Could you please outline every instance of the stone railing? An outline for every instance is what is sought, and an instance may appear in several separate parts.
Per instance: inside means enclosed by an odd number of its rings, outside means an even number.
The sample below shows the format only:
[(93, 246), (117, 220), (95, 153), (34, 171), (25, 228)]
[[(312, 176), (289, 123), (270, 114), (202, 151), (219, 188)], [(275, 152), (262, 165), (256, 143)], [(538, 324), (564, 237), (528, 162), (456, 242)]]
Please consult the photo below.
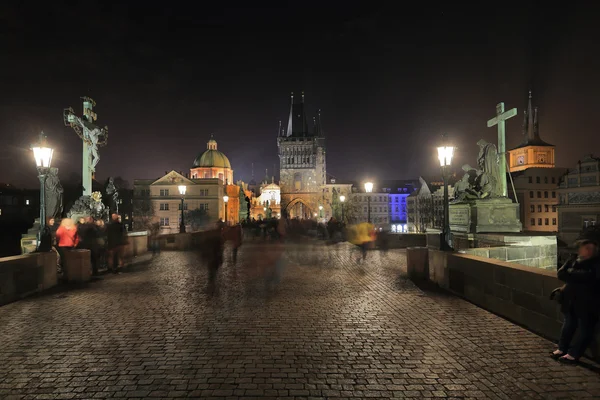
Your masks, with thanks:
[[(550, 293), (564, 283), (556, 278), (556, 270), (549, 270), (521, 265), (514, 263), (471, 255), (446, 252), (428, 249), (428, 257), (423, 257), (423, 249), (408, 249), (407, 266), (410, 274), (420, 279), (430, 279), (441, 287), (450, 291), (481, 307), (523, 326), (530, 330), (553, 340), (558, 340), (563, 319), (558, 303), (550, 299)], [(590, 350), (592, 356), (597, 359), (600, 357), (600, 325), (597, 329), (596, 339)]]
[(57, 285), (57, 266), (56, 253), (52, 252), (45, 253), (32, 253), (24, 255), (0, 258), (0, 305), (2, 305), (18, 300), (29, 295), (49, 289)]

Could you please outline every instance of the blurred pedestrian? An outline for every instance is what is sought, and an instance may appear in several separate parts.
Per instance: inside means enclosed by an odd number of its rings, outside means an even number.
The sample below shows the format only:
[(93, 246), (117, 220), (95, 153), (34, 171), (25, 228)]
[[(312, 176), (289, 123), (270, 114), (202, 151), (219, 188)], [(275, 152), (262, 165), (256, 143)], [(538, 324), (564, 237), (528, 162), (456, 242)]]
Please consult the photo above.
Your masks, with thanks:
[(124, 244), (125, 234), (125, 230), (123, 224), (120, 222), (117, 214), (111, 214), (111, 220), (107, 227), (107, 247), (108, 267), (114, 274), (118, 273), (118, 269), (122, 264), (121, 252)]

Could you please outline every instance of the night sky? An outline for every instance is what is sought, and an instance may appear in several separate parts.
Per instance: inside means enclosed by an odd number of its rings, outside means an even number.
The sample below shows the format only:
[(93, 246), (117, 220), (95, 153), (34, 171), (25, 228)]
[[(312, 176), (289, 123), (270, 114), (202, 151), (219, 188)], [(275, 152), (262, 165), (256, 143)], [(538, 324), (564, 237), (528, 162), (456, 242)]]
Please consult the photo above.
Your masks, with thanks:
[(556, 3), (560, 9), (545, 1), (536, 7), (526, 2), (500, 2), (497, 11), (487, 6), (464, 8), (453, 3), (421, 9), (416, 6), (385, 8), (366, 1), (360, 6), (327, 6), (314, 2), (279, 2), (280, 8), (211, 8), (176, 5), (181, 2), (58, 1), (4, 1), (0, 7), (0, 182), (34, 188), (37, 178), (29, 146), (42, 128), (55, 148), (55, 163), (63, 181), (81, 170), (81, 142), (72, 129), (63, 126), (62, 109), (70, 105), (81, 114), (81, 95), (96, 99), (99, 125), (109, 125), (109, 145), (102, 149), (97, 177), (120, 176), (131, 182), (136, 178), (157, 178), (170, 169), (188, 171), (195, 157), (205, 149), (211, 132), (233, 164), (235, 179), (250, 180), (252, 162), (257, 180), (278, 163), (276, 143), (278, 120), (287, 121), (290, 91), (306, 93), (307, 111), (322, 109), (322, 124), (328, 140), (327, 171), (341, 180), (410, 178), (438, 173), (435, 149), (444, 131), (458, 147), (456, 165), (475, 164), (478, 138), (496, 142), (496, 131), (485, 124), (494, 115), (496, 102), (505, 101), (507, 109), (517, 107), (520, 114), (507, 122), (508, 147), (521, 143), (522, 114), (530, 87), (540, 108), (540, 132), (543, 139), (557, 146), (557, 166), (572, 167), (585, 153), (600, 152), (597, 105), (600, 88), (600, 58), (598, 50), (598, 6)]

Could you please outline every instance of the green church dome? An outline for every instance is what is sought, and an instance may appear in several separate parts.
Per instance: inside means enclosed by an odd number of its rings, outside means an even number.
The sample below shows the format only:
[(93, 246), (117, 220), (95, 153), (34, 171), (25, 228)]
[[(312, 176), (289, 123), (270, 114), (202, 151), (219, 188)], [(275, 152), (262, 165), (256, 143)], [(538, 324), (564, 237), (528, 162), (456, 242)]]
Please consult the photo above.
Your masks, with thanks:
[(221, 152), (217, 150), (217, 142), (212, 138), (207, 144), (207, 150), (201, 154), (194, 160), (193, 164), (193, 168), (212, 167), (223, 168), (227, 168), (231, 169), (231, 165), (228, 158)]

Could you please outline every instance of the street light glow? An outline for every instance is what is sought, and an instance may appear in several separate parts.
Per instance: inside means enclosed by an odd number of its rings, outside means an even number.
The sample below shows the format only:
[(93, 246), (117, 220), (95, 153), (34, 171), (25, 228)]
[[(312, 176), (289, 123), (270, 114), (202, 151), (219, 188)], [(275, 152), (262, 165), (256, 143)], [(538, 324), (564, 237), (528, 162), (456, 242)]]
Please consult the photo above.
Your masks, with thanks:
[(323, 208), (323, 206), (321, 205), (319, 205), (319, 210), (322, 210)]
[(342, 194), (339, 198), (340, 202), (343, 202), (341, 203), (345, 202), (345, 196), (343, 195)]
[(226, 194), (224, 197), (223, 195), (223, 199), (224, 203), (228, 203), (229, 198)]
[(366, 182), (364, 185), (365, 190), (367, 193), (371, 193), (373, 189), (373, 183), (371, 182)]
[(185, 185), (179, 185), (178, 188), (179, 192), (182, 196), (185, 195), (187, 188)]
[(442, 167), (449, 166), (451, 165), (452, 157), (453, 157), (454, 147), (450, 146), (443, 146), (437, 148), (438, 152), (438, 158)]
[(42, 132), (40, 136), (40, 141), (35, 145), (32, 148), (35, 161), (38, 168), (50, 168), (53, 153), (53, 149), (47, 146), (47, 142), (45, 137)]

